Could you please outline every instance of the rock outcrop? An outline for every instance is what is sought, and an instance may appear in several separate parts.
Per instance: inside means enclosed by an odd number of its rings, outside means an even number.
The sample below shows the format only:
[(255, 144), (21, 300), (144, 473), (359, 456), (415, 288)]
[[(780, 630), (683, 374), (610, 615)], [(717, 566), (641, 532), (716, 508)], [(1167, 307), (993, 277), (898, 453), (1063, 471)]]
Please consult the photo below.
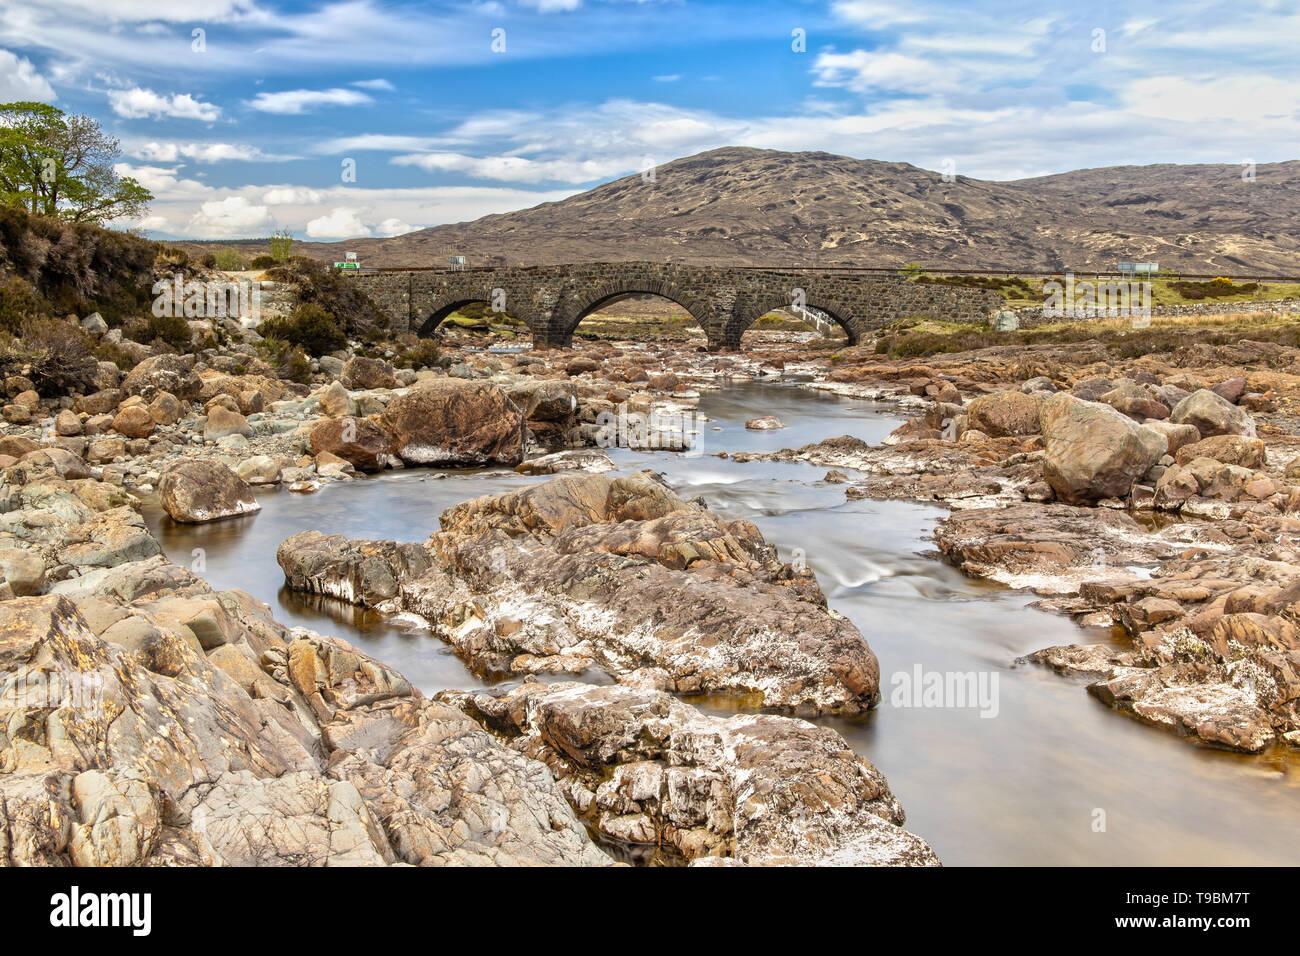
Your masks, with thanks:
[(522, 460), (524, 448), (524, 416), (500, 389), (490, 384), (447, 378), (423, 383), (388, 404), (381, 415), (380, 424), (394, 439), (397, 454), (405, 462), (418, 465), (473, 466), (492, 464), (516, 465)]
[[(0, 847), (6, 861), (20, 865), (468, 865), (491, 864), (606, 865), (612, 860), (593, 845), (545, 766), (498, 742), (465, 714), (448, 704), (424, 699), (402, 677), (341, 641), (276, 626), (265, 607), (238, 591), (215, 594), (172, 565), (162, 578), (170, 587), (127, 600), (103, 590), (92, 595), (19, 598), (0, 603)], [(153, 569), (116, 568), (118, 587), (166, 569), (146, 561)]]
[(812, 574), (780, 562), (752, 523), (726, 522), (687, 502), (646, 473), (627, 476), (587, 475), (562, 477), (519, 491), (473, 499), (443, 513), (441, 530), (424, 544), (431, 566), (422, 574), (411, 554), (390, 542), (329, 542), (308, 533), (283, 543), (277, 556), (291, 587), (418, 614), (478, 670), (501, 673), (579, 673), (595, 667), (622, 683), (686, 693), (726, 693), (751, 705), (801, 713), (857, 713), (874, 705), (879, 697), (877, 661), (852, 623), (829, 610)]
[(159, 484), (159, 496), (163, 508), (173, 520), (184, 523), (201, 523), (254, 513), (261, 507), (248, 484), (229, 468), (217, 462), (196, 459), (178, 462), (162, 474)]
[(625, 846), (649, 848), (690, 861), (729, 861), (751, 865), (937, 865), (938, 860), (926, 842), (902, 828), (905, 817), (881, 772), (854, 753), (836, 732), (796, 719), (771, 715), (707, 716), (664, 692), (619, 686), (528, 681), (505, 693), (442, 694), (509, 740), (513, 748), (550, 766), (572, 806), (600, 835)]

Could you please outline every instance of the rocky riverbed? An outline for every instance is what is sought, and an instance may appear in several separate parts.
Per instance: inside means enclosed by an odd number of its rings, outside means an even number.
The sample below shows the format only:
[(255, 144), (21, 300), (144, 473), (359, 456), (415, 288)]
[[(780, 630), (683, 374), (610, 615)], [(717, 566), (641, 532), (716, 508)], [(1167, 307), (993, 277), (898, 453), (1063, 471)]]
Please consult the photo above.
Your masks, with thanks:
[[(656, 409), (680, 410), (695, 394), (653, 353), (629, 354), (627, 368), (595, 379), (604, 362), (576, 355), (557, 367), (526, 356), (482, 356), (413, 374), (355, 355), (310, 388), (232, 369), (221, 357), (148, 356), (119, 382), (107, 368), (102, 390), (48, 401), (14, 380), (0, 462), (3, 681), (0, 685), (0, 858), (19, 864), (611, 864), (597, 843), (659, 846), (672, 862), (937, 864), (927, 844), (901, 827), (905, 816), (882, 775), (839, 737), (793, 715), (861, 712), (879, 700), (877, 660), (852, 624), (830, 611), (814, 577), (781, 561), (752, 524), (717, 520), (702, 502), (686, 502), (652, 474), (602, 475), (613, 466), (598, 449), (604, 415), (644, 417), (642, 436), (686, 448), (691, 438)], [(265, 605), (239, 590), (213, 591), (195, 571), (168, 561), (138, 510), (155, 499), (175, 523), (235, 522), (258, 511), (257, 488), (277, 484), (302, 493), (382, 469), (521, 464), (521, 471), (567, 473), (524, 493), (464, 503), (424, 547), (300, 534), (280, 548), (289, 584), (382, 609), (421, 614), (481, 673), (528, 678), (507, 693), (424, 696), (401, 675), (342, 640), (278, 623)], [(667, 693), (726, 692), (766, 716), (709, 717)], [(599, 688), (531, 683), (532, 675), (597, 673), (619, 683)]]
[[(718, 356), (673, 346), (586, 344), (577, 352), (505, 355), (447, 352), (433, 368), (403, 371), (367, 355), (321, 360), (310, 385), (279, 381), (230, 354), (154, 355), (88, 394), (43, 398), (19, 378), (8, 381), (0, 464), (0, 667), (0, 859), (36, 863), (523, 863), (610, 864), (603, 847), (647, 848), (656, 862), (934, 864), (935, 853), (910, 831), (884, 776), (837, 732), (806, 719), (862, 715), (881, 700), (881, 670), (866, 636), (829, 606), (817, 577), (799, 561), (783, 561), (754, 522), (723, 518), (651, 472), (619, 471), (601, 446), (629, 441), (750, 460), (813, 462), (851, 499), (910, 499), (947, 505), (934, 534), (939, 551), (968, 574), (1037, 593), (1041, 606), (1126, 635), (1120, 642), (1045, 647), (1027, 660), (1084, 681), (1098, 701), (1206, 745), (1256, 754), (1297, 743), (1300, 655), (1294, 513), (1300, 502), (1295, 409), (1300, 351), (1250, 341), (1119, 361), (1084, 345), (997, 349), (918, 361), (883, 359), (867, 347), (828, 352), (776, 337), (750, 352)], [(490, 689), (423, 694), (395, 670), (340, 639), (278, 623), (267, 606), (238, 590), (213, 591), (201, 573), (167, 560), (139, 510), (156, 502), (179, 523), (248, 521), (269, 485), (304, 493), (391, 469), (487, 466), (554, 478), (457, 503), (403, 541), (302, 532), (282, 541), (277, 556), (289, 588), (423, 621)], [(754, 412), (771, 452), (709, 449), (709, 423), (694, 412), (700, 394), (731, 381), (786, 377), (851, 401), (890, 401), (911, 418), (880, 444), (852, 435), (779, 450), (782, 422)], [(706, 695), (730, 716), (688, 702)]]
[(1084, 624), (1118, 626), (1131, 642), (1120, 649), (1107, 644), (1045, 648), (1029, 659), (1087, 679), (1090, 694), (1129, 715), (1203, 743), (1253, 753), (1300, 743), (1300, 645), (1295, 628), (1300, 587), (1296, 538), (1300, 485), (1295, 412), (1300, 375), (1300, 353), (1295, 348), (1248, 341), (1114, 363), (1096, 349), (1052, 346), (975, 352), (930, 360), (881, 362), (875, 355), (847, 350), (834, 368), (820, 370), (816, 387), (851, 397), (893, 398), (916, 415), (876, 447), (847, 436), (765, 457), (821, 463), (836, 470), (850, 497), (931, 499), (952, 507), (935, 532), (940, 551), (967, 573), (1044, 595), (1041, 605), (1068, 613)]

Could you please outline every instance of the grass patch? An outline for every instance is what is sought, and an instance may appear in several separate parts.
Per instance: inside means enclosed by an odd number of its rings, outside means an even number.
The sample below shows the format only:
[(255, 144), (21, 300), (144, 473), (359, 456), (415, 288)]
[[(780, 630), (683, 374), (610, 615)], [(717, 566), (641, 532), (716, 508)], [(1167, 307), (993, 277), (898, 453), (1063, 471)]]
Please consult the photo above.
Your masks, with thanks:
[(1246, 338), (1300, 348), (1300, 322), (1295, 317), (1261, 312), (1231, 315), (1153, 317), (1149, 326), (1136, 329), (1128, 317), (1045, 324), (1009, 332), (996, 332), (984, 324), (956, 323), (916, 318), (899, 320), (882, 327), (876, 342), (875, 354), (902, 359), (917, 358), (1003, 346), (1077, 343), (1091, 341), (1104, 345), (1116, 358), (1135, 358), (1146, 354), (1172, 351), (1195, 344), (1228, 345)]

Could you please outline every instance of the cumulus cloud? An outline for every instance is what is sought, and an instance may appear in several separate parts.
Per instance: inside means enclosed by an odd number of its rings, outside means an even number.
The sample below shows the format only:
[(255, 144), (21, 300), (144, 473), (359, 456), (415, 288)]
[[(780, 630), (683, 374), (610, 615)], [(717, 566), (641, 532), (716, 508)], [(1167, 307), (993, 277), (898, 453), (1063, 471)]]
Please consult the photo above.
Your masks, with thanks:
[(301, 187), (283, 186), (268, 189), (262, 197), (262, 201), (268, 205), (309, 205), (323, 202), (327, 194), (319, 190)]
[(4, 49), (0, 49), (0, 102), (29, 101), (51, 102), (56, 98), (53, 88), (45, 78), (38, 73), (31, 61)]
[(207, 238), (241, 238), (267, 234), (274, 226), (274, 221), (265, 205), (254, 205), (242, 196), (229, 196), (223, 199), (203, 202), (198, 211), (189, 221), (188, 230), (194, 236)]
[(375, 229), (376, 234), (385, 238), (401, 235), (413, 231), (416, 227), (402, 220), (395, 218), (389, 218), (381, 222)]
[(356, 210), (349, 208), (337, 208), (328, 214), (309, 221), (305, 229), (307, 237), (325, 239), (339, 239), (371, 236), (371, 230), (357, 217)]
[(122, 90), (110, 90), (107, 95), (110, 106), (117, 115), (128, 119), (151, 118), (155, 119), (164, 118), (193, 119), (205, 122), (214, 122), (220, 117), (221, 111), (217, 106), (197, 99), (190, 94), (159, 95), (150, 89), (134, 87)]
[(353, 89), (335, 88), (323, 90), (314, 90), (302, 89), (278, 92), (264, 92), (258, 94), (246, 104), (257, 111), (283, 115), (298, 115), (322, 106), (349, 106), (364, 105), (373, 102), (372, 98), (366, 94)]

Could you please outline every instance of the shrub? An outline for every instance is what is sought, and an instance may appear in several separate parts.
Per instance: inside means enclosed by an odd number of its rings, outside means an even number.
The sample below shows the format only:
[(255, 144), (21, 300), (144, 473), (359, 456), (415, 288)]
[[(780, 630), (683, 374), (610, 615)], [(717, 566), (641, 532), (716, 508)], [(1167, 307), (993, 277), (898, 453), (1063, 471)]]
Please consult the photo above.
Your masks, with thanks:
[(48, 302), (38, 296), (32, 285), (16, 276), (0, 284), (0, 329), (14, 334), (21, 328), (22, 322), (29, 318), (50, 316), (53, 312)]
[(273, 317), (263, 321), (258, 332), (264, 336), (281, 339), (304, 350), (311, 355), (318, 357), (346, 347), (347, 339), (335, 319), (334, 315), (317, 304), (309, 302), (298, 306), (289, 317)]
[(393, 363), (396, 367), (417, 370), (432, 366), (437, 362), (440, 352), (437, 342), (429, 338), (419, 338), (416, 342), (400, 351)]
[(0, 341), (0, 367), (5, 375), (21, 374), (30, 379), (41, 396), (53, 397), (83, 390), (91, 384), (97, 371), (97, 360), (93, 354), (91, 340), (79, 327), (62, 319), (47, 318), (29, 318), (23, 321), (17, 336), (5, 333)]
[(248, 268), (244, 256), (234, 249), (223, 248), (216, 251), (213, 255), (215, 268), (225, 271), (242, 271)]
[(151, 344), (160, 341), (176, 351), (185, 350), (192, 342), (192, 331), (184, 318), (177, 316), (155, 316), (151, 314), (146, 317), (134, 317), (123, 324), (123, 334), (131, 340), (144, 344)]
[(330, 269), (312, 259), (298, 256), (267, 271), (267, 278), (293, 286), (300, 302), (317, 304), (334, 316), (337, 326), (347, 334), (359, 337), (372, 328), (388, 329), (388, 319), (358, 287), (356, 283), (343, 274)]
[(87, 315), (98, 310), (111, 325), (125, 316), (140, 311), (151, 300), (152, 272), (159, 247), (156, 243), (122, 232), (31, 214), (14, 207), (0, 206), (0, 274), (24, 280), (48, 306), (42, 313)]
[(275, 267), (278, 263), (276, 259), (269, 255), (263, 254), (253, 258), (247, 268), (258, 270), (263, 270)]
[(1169, 284), (1169, 288), (1184, 298), (1194, 301), (1242, 294), (1254, 294), (1260, 287), (1258, 283), (1250, 283), (1234, 284), (1230, 278), (1218, 277), (1212, 280), (1200, 282), (1194, 281), (1176, 281)]
[(310, 361), (302, 348), (283, 339), (272, 337), (265, 337), (255, 348), (266, 362), (274, 367), (278, 377), (307, 385), (311, 380), (312, 370)]

